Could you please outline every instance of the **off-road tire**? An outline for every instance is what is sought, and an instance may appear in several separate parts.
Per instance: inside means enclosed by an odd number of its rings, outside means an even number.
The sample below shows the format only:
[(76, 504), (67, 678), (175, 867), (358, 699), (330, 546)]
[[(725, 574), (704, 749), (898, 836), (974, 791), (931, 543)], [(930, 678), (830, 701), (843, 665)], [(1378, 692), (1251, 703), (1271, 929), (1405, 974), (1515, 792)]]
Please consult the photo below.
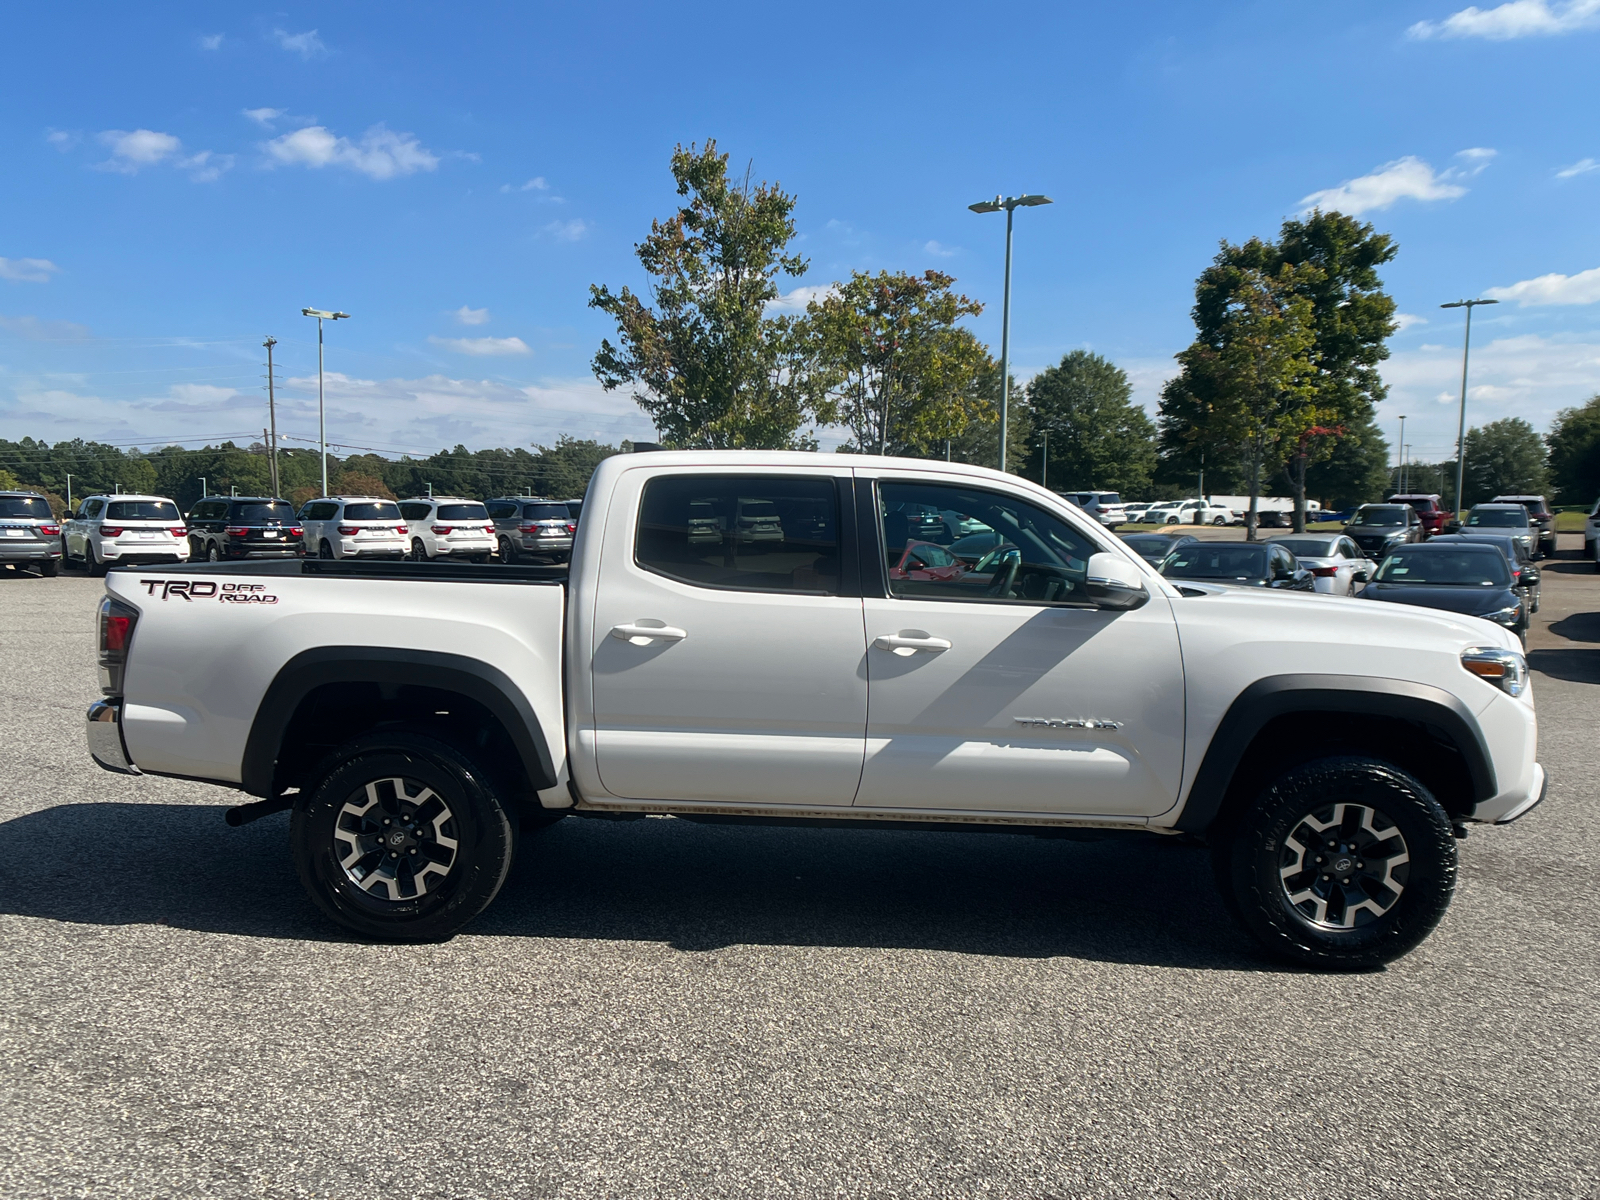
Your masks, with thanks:
[(207, 562), (221, 562), (221, 554), (217, 545), (215, 542), (208, 542), (205, 557)]
[[(1225, 903), (1251, 934), (1270, 952), (1323, 970), (1364, 970), (1378, 967), (1413, 950), (1434, 929), (1450, 905), (1458, 861), (1450, 819), (1435, 799), (1419, 781), (1385, 762), (1362, 757), (1332, 757), (1294, 767), (1269, 785), (1213, 841), (1213, 866)], [(1371, 842), (1371, 835), (1358, 830), (1373, 858), (1406, 859), (1388, 870), (1402, 883), (1397, 895), (1380, 883), (1361, 884), (1360, 872), (1352, 872), (1358, 888), (1331, 892), (1331, 896), (1369, 896), (1381, 913), (1345, 901), (1338, 920), (1332, 920), (1338, 900), (1327, 901), (1327, 921), (1314, 920), (1316, 899), (1292, 904), (1290, 888), (1298, 888), (1306, 873), (1289, 874), (1298, 862), (1317, 873), (1313, 850), (1363, 863), (1362, 852), (1303, 846), (1316, 821), (1338, 816), (1334, 808), (1343, 805), (1346, 829), (1354, 829), (1352, 818), (1368, 820), (1387, 835), (1396, 831), (1402, 841)], [(1339, 882), (1322, 873), (1312, 886), (1331, 886)], [(1353, 908), (1352, 927), (1335, 928)], [(1340, 847), (1355, 843), (1351, 840), (1333, 839)], [(1357, 817), (1357, 813), (1371, 810), (1376, 817)]]
[(35, 564), (39, 575), (44, 578), (52, 578), (57, 576), (59, 572), (59, 563), (55, 560), (41, 560)]
[(318, 555), (319, 559), (328, 560), (332, 560), (335, 556), (331, 545), (325, 538), (320, 542)]
[[(440, 941), (449, 939), (489, 905), (506, 879), (514, 857), (518, 824), (492, 774), (454, 746), (411, 730), (390, 730), (363, 736), (334, 751), (313, 773), (318, 781), (300, 797), (291, 816), (291, 839), (296, 869), (311, 899), (330, 919), (361, 937), (394, 941)], [(426, 892), (406, 896), (403, 882), (392, 888), (379, 878), (383, 857), (366, 872), (369, 880), (378, 880), (370, 890), (355, 879), (342, 863), (363, 844), (339, 835), (366, 821), (349, 811), (376, 793), (387, 804), (400, 792), (389, 781), (399, 779), (412, 797), (428, 788), (448, 810), (449, 818), (431, 852), (438, 857), (444, 841), (454, 842), (445, 874), (429, 878)], [(360, 872), (363, 861), (350, 864)]]

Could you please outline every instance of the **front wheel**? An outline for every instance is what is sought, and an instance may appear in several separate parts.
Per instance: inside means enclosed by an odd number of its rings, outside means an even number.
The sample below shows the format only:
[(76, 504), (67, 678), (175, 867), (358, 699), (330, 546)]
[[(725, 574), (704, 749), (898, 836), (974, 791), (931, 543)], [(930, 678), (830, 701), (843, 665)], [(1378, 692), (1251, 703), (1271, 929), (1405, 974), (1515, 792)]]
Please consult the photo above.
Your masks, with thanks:
[(492, 902), (509, 872), (515, 849), (516, 827), (491, 777), (455, 747), (423, 735), (386, 733), (360, 738), (335, 751), (325, 763), (321, 778), (291, 815), (291, 838), (297, 871), (312, 900), (329, 918), (360, 936), (400, 941), (438, 941), (450, 938)]
[(1437, 801), (1418, 781), (1384, 762), (1366, 758), (1342, 757), (1315, 761), (1292, 769), (1267, 787), (1213, 847), (1213, 865), (1225, 900), (1252, 935), (1273, 953), (1322, 969), (1371, 969), (1400, 957), (1420, 944), (1444, 916), (1453, 892), (1457, 862), (1451, 822)]

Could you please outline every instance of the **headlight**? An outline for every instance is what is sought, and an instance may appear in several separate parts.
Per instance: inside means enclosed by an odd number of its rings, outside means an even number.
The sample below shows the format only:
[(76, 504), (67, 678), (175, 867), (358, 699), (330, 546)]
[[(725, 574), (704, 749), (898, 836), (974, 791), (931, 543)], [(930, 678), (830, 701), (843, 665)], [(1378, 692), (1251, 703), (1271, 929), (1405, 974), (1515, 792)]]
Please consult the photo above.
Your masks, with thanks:
[(1473, 647), (1462, 651), (1460, 656), (1463, 667), (1469, 672), (1498, 687), (1513, 697), (1519, 697), (1526, 688), (1528, 676), (1526, 660), (1522, 654), (1507, 649), (1480, 647)]
[(1510, 606), (1487, 614), (1483, 614), (1483, 618), (1507, 626), (1515, 625), (1520, 617), (1521, 610), (1519, 606)]

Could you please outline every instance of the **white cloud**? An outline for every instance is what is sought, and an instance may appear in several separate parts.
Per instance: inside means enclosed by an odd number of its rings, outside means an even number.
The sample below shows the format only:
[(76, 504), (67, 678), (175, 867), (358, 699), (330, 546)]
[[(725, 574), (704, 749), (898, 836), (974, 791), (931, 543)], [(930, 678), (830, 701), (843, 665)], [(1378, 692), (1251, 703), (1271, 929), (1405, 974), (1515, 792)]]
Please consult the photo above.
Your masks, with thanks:
[(41, 283), (48, 282), (51, 274), (59, 271), (58, 267), (49, 260), (33, 258), (11, 259), (0, 257), (0, 279), (18, 282), (32, 282)]
[(1600, 266), (1571, 276), (1553, 273), (1515, 283), (1507, 287), (1486, 289), (1485, 295), (1493, 299), (1516, 302), (1522, 307), (1553, 305), (1580, 305), (1600, 301)]
[(453, 339), (449, 338), (429, 337), (430, 343), (444, 347), (455, 352), (476, 356), (528, 355), (532, 350), (518, 337), (495, 338), (491, 337)]
[(59, 151), (64, 153), (74, 148), (82, 138), (75, 132), (52, 129), (46, 129), (46, 141)]
[(799, 286), (766, 303), (767, 311), (790, 312), (804, 312), (811, 302), (824, 300), (836, 294), (832, 284), (817, 286)]
[(1397, 326), (1397, 332), (1403, 332), (1415, 326), (1429, 324), (1428, 320), (1422, 316), (1406, 313), (1397, 313), (1394, 318)]
[(589, 231), (591, 227), (590, 223), (582, 219), (576, 219), (551, 222), (543, 227), (541, 232), (562, 241), (575, 242), (582, 239)]
[(30, 315), (12, 317), (0, 315), (0, 328), (21, 338), (38, 341), (83, 341), (89, 337), (89, 330), (83, 325), (65, 321), (42, 321)]
[(1417, 39), (1474, 37), (1492, 40), (1507, 40), (1535, 36), (1554, 36), (1596, 27), (1600, 22), (1600, 0), (1568, 0), (1552, 4), (1545, 0), (1510, 0), (1493, 8), (1483, 9), (1473, 6), (1461, 10), (1440, 21), (1420, 21), (1408, 28), (1408, 35)]
[(1598, 170), (1600, 170), (1600, 162), (1593, 158), (1587, 157), (1567, 167), (1558, 170), (1555, 174), (1557, 179), (1567, 179)]
[(1485, 168), (1498, 152), (1485, 148), (1473, 148), (1457, 153), (1468, 164), (1436, 173), (1430, 165), (1416, 156), (1406, 156), (1383, 165), (1370, 174), (1346, 181), (1337, 187), (1314, 192), (1300, 200), (1303, 212), (1316, 208), (1341, 211), (1353, 215), (1386, 209), (1402, 198), (1426, 201), (1457, 199), (1468, 191), (1454, 180), (1474, 177)]
[(207, 35), (201, 36), (198, 40), (201, 48), (210, 51), (218, 50), (224, 41), (224, 35), (219, 33), (214, 35)]
[(928, 240), (923, 247), (924, 252), (939, 257), (951, 257), (960, 253), (960, 248), (948, 247), (935, 240)]
[(242, 115), (269, 129), (275, 120), (285, 115), (285, 110), (265, 107), (241, 110)]
[(474, 326), (486, 324), (490, 319), (488, 308), (473, 309), (468, 306), (464, 305), (453, 313), (459, 323), (463, 325)]
[(273, 36), (281, 48), (300, 55), (303, 60), (310, 60), (328, 53), (328, 49), (315, 29), (296, 34), (290, 34), (282, 29), (275, 29)]
[(526, 192), (532, 190), (543, 191), (548, 189), (548, 185), (543, 177), (536, 177), (524, 183), (518, 190)]
[(330, 165), (356, 170), (378, 181), (435, 169), (440, 159), (421, 145), (413, 134), (392, 132), (381, 124), (368, 129), (358, 144), (332, 133), (323, 126), (310, 126), (281, 136), (263, 144), (262, 148), (275, 164), (304, 166), (319, 169)]
[(144, 167), (157, 164), (176, 155), (182, 148), (181, 141), (173, 135), (144, 129), (134, 131), (108, 130), (97, 135), (97, 140), (111, 149), (112, 158), (101, 164), (101, 168), (131, 174)]
[(212, 182), (233, 166), (235, 160), (233, 155), (219, 155), (209, 151), (204, 151), (177, 161), (175, 165), (191, 172), (190, 179), (196, 182)]

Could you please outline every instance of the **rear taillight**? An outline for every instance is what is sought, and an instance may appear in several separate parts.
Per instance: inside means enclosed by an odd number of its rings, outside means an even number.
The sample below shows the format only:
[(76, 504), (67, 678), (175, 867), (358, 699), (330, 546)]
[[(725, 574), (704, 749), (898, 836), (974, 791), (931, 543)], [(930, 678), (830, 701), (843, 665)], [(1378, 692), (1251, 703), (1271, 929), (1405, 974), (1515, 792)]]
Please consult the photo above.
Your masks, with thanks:
[(1338, 567), (1332, 566), (1325, 566), (1323, 567), (1314, 567), (1308, 568), (1312, 575), (1318, 577), (1332, 577), (1336, 575)]
[(187, 531), (186, 527), (171, 527), (168, 532), (175, 538), (182, 538), (187, 536)]
[(102, 525), (99, 532), (104, 537), (116, 538), (121, 536), (125, 530), (121, 527)]
[(106, 597), (100, 605), (98, 618), (100, 683), (103, 693), (109, 696), (122, 695), (124, 673), (129, 648), (139, 614), (137, 609), (117, 599)]
[(48, 524), (39, 526), (39, 530), (41, 534), (52, 536), (59, 535), (61, 531), (59, 525)]
[(336, 530), (342, 535), (353, 536), (359, 532), (359, 527), (351, 525), (339, 525)]
[(436, 535), (443, 536), (451, 534), (454, 528), (450, 526), (435, 525), (431, 527), (431, 532)]
[(527, 524), (518, 526), (519, 532), (531, 534), (539, 532), (539, 526), (532, 524)]
[(243, 538), (247, 536), (249, 532), (248, 527), (227, 527), (225, 531), (227, 536), (235, 538)]
[(405, 525), (395, 526), (395, 532), (401, 535), (405, 535), (409, 533), (409, 527)]
[(289, 535), (293, 537), (299, 537), (303, 536), (303, 527), (290, 527), (288, 530)]
[(575, 534), (576, 528), (576, 524), (569, 523), (566, 527), (568, 534)]

